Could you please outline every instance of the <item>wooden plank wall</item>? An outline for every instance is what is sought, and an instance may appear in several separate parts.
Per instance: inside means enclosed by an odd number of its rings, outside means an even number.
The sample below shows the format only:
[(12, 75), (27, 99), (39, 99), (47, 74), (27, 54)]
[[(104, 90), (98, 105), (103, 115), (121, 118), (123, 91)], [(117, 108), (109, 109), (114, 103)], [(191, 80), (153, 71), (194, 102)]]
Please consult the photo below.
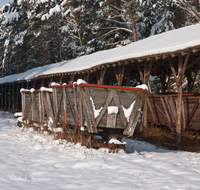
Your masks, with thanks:
[[(32, 91), (22, 91), (22, 101), (23, 119), (28, 120), (32, 122), (43, 123), (48, 122), (48, 118), (51, 117), (55, 125), (60, 124), (66, 125), (67, 124), (74, 125), (76, 130), (76, 126), (83, 126), (86, 124), (88, 132), (93, 133), (99, 133), (97, 128), (110, 128), (110, 126), (107, 126), (108, 114), (107, 110), (108, 106), (118, 106), (119, 111), (116, 115), (116, 123), (111, 128), (124, 130), (124, 135), (133, 135), (138, 119), (144, 103), (146, 91), (130, 88), (120, 88), (108, 87), (96, 85), (84, 85), (80, 86), (67, 85), (63, 86), (53, 86), (52, 92), (41, 92), (40, 90), (31, 92)], [(122, 108), (128, 109), (135, 101), (134, 108), (131, 113), (128, 121)], [(94, 109), (97, 110), (101, 109), (101, 110), (98, 116), (95, 116)]]
[[(149, 94), (148, 97), (148, 122), (151, 123), (156, 124), (167, 125), (171, 127), (175, 127), (176, 123), (176, 113), (177, 95), (167, 95)], [(182, 129), (183, 131), (187, 129), (193, 129), (200, 130), (200, 124), (199, 120), (200, 112), (200, 94), (183, 94), (182, 101), (182, 108), (181, 123)]]

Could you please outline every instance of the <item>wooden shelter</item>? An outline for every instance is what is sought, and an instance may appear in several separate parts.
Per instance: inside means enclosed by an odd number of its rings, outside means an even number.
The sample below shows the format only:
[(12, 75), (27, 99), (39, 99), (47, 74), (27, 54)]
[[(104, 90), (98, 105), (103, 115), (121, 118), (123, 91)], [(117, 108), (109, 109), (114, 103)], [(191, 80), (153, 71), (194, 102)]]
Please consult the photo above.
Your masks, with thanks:
[[(87, 82), (101, 85), (115, 83), (119, 86), (130, 86), (130, 77), (134, 77), (141, 81), (142, 84), (147, 84), (150, 75), (159, 77), (162, 85), (162, 93), (165, 93), (168, 85), (167, 77), (172, 76), (174, 77), (178, 91), (174, 110), (176, 114), (174, 122), (176, 126), (177, 138), (177, 144), (179, 144), (181, 139), (183, 101), (182, 98), (182, 80), (185, 74), (188, 80), (188, 93), (192, 92), (192, 91), (200, 64), (200, 37), (199, 33), (200, 29), (200, 24), (190, 26), (157, 35), (148, 38), (126, 46), (122, 47), (95, 53), (90, 55), (83, 56), (71, 61), (61, 64), (54, 71), (53, 69), (47, 72), (42, 72), (31, 77), (21, 77), (27, 73), (25, 73), (19, 77), (12, 80), (12, 76), (5, 77), (0, 80), (0, 106), (1, 110), (16, 111), (20, 111), (21, 107), (20, 103), (21, 101), (19, 92), (20, 88), (36, 88), (38, 89), (43, 86), (49, 86), (52, 81), (62, 84), (64, 82), (71, 84), (78, 79), (83, 79)], [(143, 118), (143, 129), (146, 130), (148, 119), (147, 112), (149, 104), (146, 97)]]

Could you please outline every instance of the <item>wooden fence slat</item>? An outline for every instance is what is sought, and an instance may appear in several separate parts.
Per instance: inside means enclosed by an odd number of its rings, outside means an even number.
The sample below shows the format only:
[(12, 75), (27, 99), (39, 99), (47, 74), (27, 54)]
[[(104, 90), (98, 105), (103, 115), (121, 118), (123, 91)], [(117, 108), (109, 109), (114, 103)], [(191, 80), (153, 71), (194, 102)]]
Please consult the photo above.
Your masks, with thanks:
[(155, 114), (154, 113), (151, 103), (148, 97), (147, 96), (147, 100), (151, 113), (154, 123), (154, 124), (158, 122), (158, 120)]
[(164, 96), (165, 102), (169, 111), (169, 118), (171, 115), (171, 122), (174, 123), (176, 122), (173, 115), (171, 108), (168, 101), (168, 97), (166, 96), (165, 97)]
[(170, 96), (168, 100), (169, 100), (169, 104), (171, 109), (174, 122), (175, 124), (176, 120), (176, 106), (172, 97)]
[(83, 108), (82, 97), (83, 99), (82, 94), (83, 96), (82, 92), (83, 88), (80, 88), (80, 86), (77, 86), (78, 95), (79, 101), (78, 100), (79, 104), (79, 126), (82, 127), (83, 125)]
[(64, 125), (67, 124), (67, 97), (66, 92), (64, 86), (63, 88), (63, 97), (64, 111)]
[(162, 97), (160, 97), (161, 102), (165, 112), (167, 120), (169, 126), (171, 126), (171, 123), (168, 112)]
[(190, 114), (190, 115), (186, 128), (188, 128), (193, 117), (199, 105), (200, 101), (200, 99), (198, 99), (198, 101), (194, 106)]
[(65, 90), (67, 99), (69, 103), (74, 120), (75, 123), (75, 113), (74, 115), (75, 111), (75, 110), (73, 106), (72, 105), (69, 94), (67, 87)]
[(85, 116), (86, 121), (88, 130), (88, 132), (92, 133), (93, 132), (92, 123), (89, 110), (87, 102), (87, 100), (86, 96), (87, 96), (85, 92), (83, 90), (83, 105)]
[(183, 126), (183, 131), (185, 131), (186, 127), (185, 114), (184, 103), (182, 99), (182, 112)]
[(73, 87), (74, 93), (74, 97), (75, 111), (75, 131), (76, 133), (77, 125), (77, 100), (76, 87)]
[[(153, 104), (156, 106), (154, 107), (158, 107), (157, 108), (162, 114), (166, 119), (168, 117), (164, 114), (166, 113), (162, 113), (164, 112), (159, 108), (160, 107), (155, 104), (157, 103)], [(150, 99), (150, 101), (151, 101), (151, 100)]]
[(83, 88), (85, 89), (85, 98), (87, 102), (88, 106), (89, 114), (90, 112), (91, 123), (93, 127), (93, 132), (98, 133), (96, 122), (94, 117), (94, 113), (91, 100), (90, 101), (90, 97), (89, 88), (87, 87)]
[(53, 121), (53, 127), (55, 127), (56, 126), (54, 114), (53, 109), (53, 107), (51, 103), (50, 97), (48, 92), (44, 93), (43, 94), (43, 99), (47, 115), (48, 119), (50, 117)]

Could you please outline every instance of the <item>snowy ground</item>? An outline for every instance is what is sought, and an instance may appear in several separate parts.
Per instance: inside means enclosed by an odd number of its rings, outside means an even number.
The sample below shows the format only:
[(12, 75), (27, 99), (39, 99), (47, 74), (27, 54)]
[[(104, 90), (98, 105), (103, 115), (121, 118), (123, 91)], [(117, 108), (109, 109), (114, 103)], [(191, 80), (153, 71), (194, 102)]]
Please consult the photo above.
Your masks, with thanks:
[(98, 150), (90, 149), (67, 143), (53, 140), (51, 137), (38, 134), (31, 130), (23, 131), (16, 126), (16, 119), (10, 119), (14, 116), (0, 112), (0, 148), (1, 152), (0, 157), (0, 189), (4, 190), (21, 189), (19, 190), (51, 189), (55, 190), (64, 189), (77, 189), (94, 190), (98, 189), (132, 190), (137, 189), (154, 190), (159, 189), (168, 190), (166, 189), (175, 190), (191, 190), (200, 190), (200, 154), (187, 152), (173, 151), (158, 149), (152, 145), (143, 142), (127, 140), (127, 145), (130, 152), (133, 148), (136, 152), (128, 154), (124, 153), (118, 154), (104, 153)]

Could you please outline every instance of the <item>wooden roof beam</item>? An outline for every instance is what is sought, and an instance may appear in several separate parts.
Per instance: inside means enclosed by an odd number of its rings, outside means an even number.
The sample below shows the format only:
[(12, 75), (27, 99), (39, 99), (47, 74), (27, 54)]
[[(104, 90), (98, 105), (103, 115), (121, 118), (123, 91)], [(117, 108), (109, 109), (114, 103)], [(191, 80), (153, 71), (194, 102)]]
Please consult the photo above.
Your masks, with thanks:
[(132, 59), (131, 58), (131, 63), (135, 63), (137, 61)]
[(177, 56), (179, 54), (171, 53), (171, 57), (173, 58)]
[(190, 68), (191, 66), (200, 61), (200, 56), (198, 56), (194, 61), (187, 65), (187, 66), (186, 70)]
[(131, 63), (131, 61), (126, 61), (124, 62), (126, 66), (127, 65)]
[(149, 61), (154, 60), (154, 57), (147, 57), (146, 60)]
[(138, 62), (140, 63), (144, 61), (144, 59), (138, 58)]
[(161, 57), (164, 59), (167, 59), (165, 58), (170, 57), (165, 54)]
[(199, 50), (200, 52), (200, 48), (193, 48), (192, 51), (194, 53), (198, 52)]
[(155, 56), (155, 59), (156, 61), (162, 58), (162, 56)]

